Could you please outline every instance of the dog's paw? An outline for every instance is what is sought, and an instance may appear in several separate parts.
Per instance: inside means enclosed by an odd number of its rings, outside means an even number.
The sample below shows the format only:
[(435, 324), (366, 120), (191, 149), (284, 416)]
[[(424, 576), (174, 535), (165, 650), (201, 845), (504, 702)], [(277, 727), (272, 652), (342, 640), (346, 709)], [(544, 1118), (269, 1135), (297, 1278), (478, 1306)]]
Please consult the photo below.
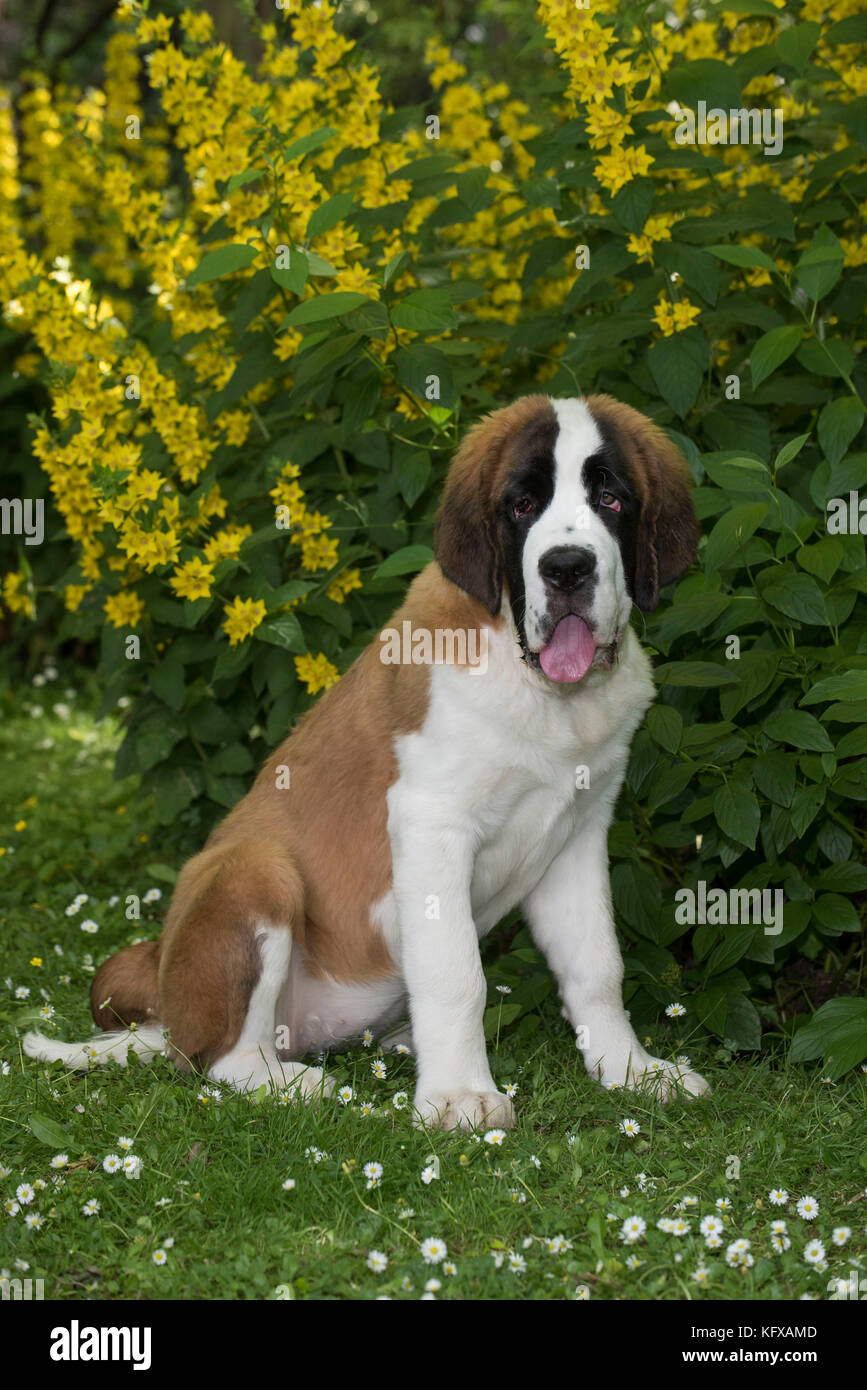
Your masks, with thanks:
[[(628, 1075), (614, 1083), (627, 1089), (643, 1091), (651, 1094), (663, 1104), (667, 1104), (682, 1091), (693, 1098), (710, 1094), (711, 1088), (708, 1082), (698, 1073), (682, 1065), (647, 1056), (628, 1068)], [(607, 1085), (612, 1089), (612, 1081), (608, 1080)]]
[(514, 1108), (509, 1097), (496, 1091), (476, 1092), (469, 1091), (452, 1095), (437, 1093), (427, 1096), (416, 1096), (415, 1107), (419, 1127), (469, 1130), (485, 1128), (513, 1128), (515, 1124)]
[(220, 1082), (242, 1092), (253, 1092), (263, 1085), (278, 1093), (286, 1092), (290, 1099), (308, 1101), (331, 1095), (334, 1089), (334, 1081), (319, 1068), (292, 1062), (281, 1062), (276, 1055), (266, 1055), (262, 1049), (236, 1048), (212, 1066), (209, 1076), (212, 1081)]

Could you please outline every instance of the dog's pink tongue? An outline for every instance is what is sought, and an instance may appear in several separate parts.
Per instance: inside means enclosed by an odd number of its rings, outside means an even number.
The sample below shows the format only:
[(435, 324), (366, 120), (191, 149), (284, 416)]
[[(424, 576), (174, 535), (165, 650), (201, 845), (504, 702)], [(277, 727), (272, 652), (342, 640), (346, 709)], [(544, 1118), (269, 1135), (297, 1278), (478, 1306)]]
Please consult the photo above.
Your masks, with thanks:
[(559, 682), (576, 682), (583, 678), (592, 663), (596, 648), (596, 644), (589, 628), (584, 620), (574, 615), (570, 615), (560, 620), (549, 642), (540, 652), (540, 664), (548, 679)]

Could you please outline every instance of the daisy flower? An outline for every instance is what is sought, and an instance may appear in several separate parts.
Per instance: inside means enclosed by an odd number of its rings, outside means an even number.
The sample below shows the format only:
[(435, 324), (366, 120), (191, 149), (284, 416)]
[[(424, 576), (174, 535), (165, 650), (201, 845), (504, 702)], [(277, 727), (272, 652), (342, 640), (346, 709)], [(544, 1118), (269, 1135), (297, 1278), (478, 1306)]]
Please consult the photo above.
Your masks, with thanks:
[(292, 1178), (286, 1178), (281, 1185), (283, 1190), (290, 1191), (294, 1189), (296, 1185), (296, 1180)]
[(161, 1248), (153, 1252), (152, 1258), (155, 1265), (160, 1266), (164, 1266), (167, 1262), (167, 1254), (165, 1250)]
[(43, 1217), (37, 1212), (29, 1213), (25, 1216), (26, 1226), (30, 1229), (40, 1229), (43, 1224)]
[(776, 1233), (771, 1236), (771, 1247), (778, 1253), (783, 1253), (791, 1247), (791, 1241), (787, 1235), (782, 1233)]
[(80, 930), (89, 934), (95, 934), (98, 932), (99, 928), (97, 923), (91, 919), (87, 919), (80, 923)]
[(375, 1059), (371, 1064), (371, 1071), (375, 1078), (382, 1080), (386, 1079), (387, 1073), (386, 1063), (381, 1059)]
[(704, 1285), (708, 1283), (709, 1279), (709, 1274), (707, 1268), (700, 1266), (692, 1273), (691, 1277), (693, 1281), (700, 1285)]
[(713, 1234), (719, 1234), (723, 1229), (723, 1222), (719, 1217), (712, 1215), (708, 1215), (703, 1218), (699, 1226), (699, 1230), (702, 1236), (707, 1236)]
[(633, 1254), (627, 1257), (625, 1261), (625, 1266), (632, 1271), (642, 1266), (643, 1262), (638, 1256)]
[(497, 985), (495, 987), (498, 992), (504, 995), (510, 994), (512, 991), (510, 987), (506, 985)]
[(16, 1189), (16, 1197), (22, 1205), (27, 1205), (33, 1202), (35, 1195), (35, 1190), (30, 1184), (22, 1183)]
[(142, 903), (149, 904), (159, 901), (162, 896), (162, 891), (158, 888), (155, 887), (148, 890), (142, 897)]
[(107, 1173), (112, 1174), (118, 1171), (122, 1168), (122, 1161), (117, 1154), (109, 1154), (103, 1160), (102, 1166)]
[(415, 1211), (411, 1207), (401, 1206), (398, 1211), (397, 1216), (398, 1220), (406, 1220), (411, 1218), (415, 1215)]
[(640, 1132), (641, 1127), (637, 1121), (631, 1118), (625, 1118), (620, 1121), (619, 1126), (620, 1131), (629, 1138), (635, 1138)]
[(728, 1265), (734, 1268), (742, 1266), (749, 1267), (753, 1260), (749, 1255), (750, 1241), (743, 1237), (729, 1244), (726, 1250), (725, 1260)]
[(45, 1021), (49, 1020), (54, 1016), (55, 1010), (50, 1004), (46, 1004), (39, 1010), (39, 1014)]
[(142, 1159), (135, 1155), (129, 1154), (123, 1159), (122, 1164), (125, 1175), (129, 1179), (140, 1179), (142, 1164)]
[(834, 1228), (831, 1238), (832, 1242), (835, 1246), (843, 1246), (851, 1236), (852, 1232), (850, 1227), (846, 1226)]
[(126, 1136), (120, 1136), (117, 1141), (118, 1147), (122, 1151), (127, 1152), (131, 1150), (134, 1143), (134, 1139)]
[(437, 1264), (444, 1260), (447, 1255), (446, 1243), (440, 1237), (429, 1237), (424, 1240), (420, 1248), (420, 1252), (425, 1263), (430, 1264)]
[(641, 1239), (647, 1229), (645, 1220), (640, 1215), (633, 1215), (622, 1222), (620, 1237), (623, 1242), (629, 1244), (634, 1243)]
[(15, 1200), (10, 1198), (5, 1200), (3, 1204), (5, 1210), (9, 1216), (14, 1217), (20, 1212), (20, 1204)]
[(768, 1197), (771, 1204), (775, 1206), (783, 1206), (789, 1201), (789, 1193), (784, 1189), (774, 1189), (769, 1192)]
[(804, 1260), (808, 1263), (817, 1266), (822, 1265), (825, 1259), (825, 1249), (824, 1245), (820, 1239), (813, 1239), (805, 1246), (803, 1254)]
[(675, 1002), (666, 1007), (665, 1012), (669, 1018), (676, 1018), (684, 1016), (687, 1012), (685, 1008), (681, 1003)]
[(425, 1185), (429, 1185), (438, 1176), (433, 1165), (429, 1165), (423, 1169), (421, 1175), (421, 1180)]
[(82, 1215), (89, 1217), (97, 1214), (100, 1209), (100, 1204), (97, 1199), (93, 1198), (85, 1202), (81, 1208)]
[(368, 1254), (366, 1260), (367, 1267), (374, 1273), (383, 1273), (387, 1267), (388, 1261), (387, 1257), (382, 1251), (372, 1250)]
[(442, 1271), (444, 1275), (451, 1276), (457, 1275), (457, 1266), (451, 1261), (446, 1261), (442, 1266)]
[(526, 1194), (518, 1189), (510, 1189), (510, 1196), (513, 1202), (517, 1204), (524, 1204), (527, 1200)]
[(506, 1096), (513, 1099), (518, 1093), (518, 1088), (516, 1084), (513, 1083), (509, 1083), (503, 1086), (503, 1091)]
[(782, 1219), (775, 1219), (770, 1225), (771, 1234), (780, 1235), (787, 1233), (787, 1222)]
[(374, 1111), (374, 1105), (372, 1101), (360, 1102), (359, 1109), (359, 1113), (363, 1116), (370, 1116)]
[(65, 1167), (69, 1161), (69, 1156), (65, 1153), (57, 1153), (50, 1161), (50, 1166), (54, 1169), (59, 1169)]
[(395, 1110), (401, 1110), (407, 1106), (408, 1102), (408, 1093), (404, 1091), (400, 1091), (395, 1093), (392, 1099), (392, 1105)]
[(819, 1210), (819, 1205), (816, 1199), (811, 1196), (804, 1196), (797, 1200), (796, 1208), (798, 1213), (804, 1220), (811, 1221), (817, 1217)]
[(381, 1179), (383, 1175), (383, 1166), (378, 1162), (369, 1162), (364, 1164), (363, 1168), (363, 1172), (368, 1181), (366, 1185), (368, 1190), (372, 1189), (380, 1185)]
[(433, 1294), (441, 1290), (442, 1284), (440, 1280), (436, 1279), (431, 1279), (425, 1282), (425, 1292), (428, 1293)]
[(362, 1035), (362, 1045), (365, 1047), (369, 1047), (373, 1044), (374, 1036), (370, 1029), (365, 1029)]
[(717, 1209), (722, 1212), (729, 1212), (732, 1208), (732, 1203), (730, 1199), (725, 1197), (716, 1199), (715, 1205)]
[(499, 1128), (494, 1128), (487, 1131), (484, 1135), (484, 1142), (493, 1146), (501, 1146), (506, 1138), (506, 1131)]
[(548, 1239), (546, 1242), (546, 1246), (549, 1252), (557, 1254), (561, 1253), (572, 1248), (571, 1243), (561, 1234)]
[(348, 1105), (354, 1098), (354, 1092), (351, 1086), (346, 1085), (338, 1089), (337, 1094), (338, 1101), (343, 1105)]
[(411, 1049), (406, 1044), (400, 1043), (395, 1045), (394, 1052), (398, 1055), (411, 1055)]
[(15, 998), (22, 1000), (28, 998), (30, 994), (30, 990), (29, 987), (24, 986), (20, 986), (15, 989)]
[(718, 1233), (710, 1233), (705, 1239), (706, 1248), (711, 1249), (717, 1249), (721, 1247), (723, 1243), (721, 1235)]
[(520, 1274), (526, 1271), (527, 1266), (525, 1257), (519, 1253), (510, 1252), (508, 1259), (508, 1266), (511, 1272)]

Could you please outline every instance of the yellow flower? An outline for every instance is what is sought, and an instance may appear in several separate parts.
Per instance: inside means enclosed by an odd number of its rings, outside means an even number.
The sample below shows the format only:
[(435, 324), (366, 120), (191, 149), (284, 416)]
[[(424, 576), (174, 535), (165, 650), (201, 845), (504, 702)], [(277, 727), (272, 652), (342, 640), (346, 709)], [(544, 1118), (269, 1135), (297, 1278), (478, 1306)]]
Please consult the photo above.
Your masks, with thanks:
[(64, 590), (64, 604), (67, 610), (71, 612), (76, 612), (82, 601), (89, 591), (89, 586), (67, 585)]
[(306, 684), (308, 693), (314, 694), (321, 690), (326, 690), (339, 681), (339, 673), (337, 669), (321, 651), (317, 656), (306, 655), (302, 656), (296, 656), (294, 660), (298, 678)]
[(21, 820), (16, 823), (14, 828), (16, 832), (20, 832), (27, 827), (27, 823), (25, 820)]
[(344, 602), (347, 594), (354, 590), (363, 588), (359, 569), (349, 569), (344, 571), (329, 584), (325, 592), (327, 597), (338, 603)]
[(245, 538), (252, 534), (252, 528), (248, 526), (240, 526), (230, 525), (219, 532), (205, 544), (205, 554), (208, 561), (213, 563), (222, 558), (237, 558), (242, 543)]
[(231, 646), (237, 645), (251, 635), (264, 619), (266, 612), (266, 606), (263, 600), (242, 599), (236, 597), (230, 605), (225, 605), (224, 610), (227, 615), (227, 619), (223, 626)]
[(178, 566), (169, 580), (170, 585), (181, 598), (192, 600), (210, 596), (213, 579), (214, 567), (197, 556), (182, 565)]
[(126, 591), (105, 599), (104, 611), (109, 621), (115, 628), (134, 627), (138, 624), (144, 612), (145, 605), (133, 591)]
[(43, 958), (35, 956), (30, 960), (29, 964), (34, 967), (41, 967), (43, 963)]

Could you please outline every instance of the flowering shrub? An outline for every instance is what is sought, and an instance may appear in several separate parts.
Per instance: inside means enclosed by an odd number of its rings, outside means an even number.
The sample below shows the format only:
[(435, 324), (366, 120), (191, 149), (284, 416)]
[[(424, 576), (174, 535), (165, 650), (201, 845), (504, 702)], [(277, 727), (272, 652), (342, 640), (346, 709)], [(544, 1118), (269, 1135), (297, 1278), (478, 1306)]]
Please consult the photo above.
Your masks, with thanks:
[[(99, 642), (105, 710), (132, 699), (117, 773), (141, 772), (164, 824), (193, 826), (239, 799), (256, 765), (316, 693), (330, 686), (390, 614), (409, 575), (429, 560), (433, 513), (446, 464), (466, 425), (483, 411), (538, 387), (556, 395), (605, 390), (655, 417), (688, 455), (705, 535), (698, 563), (642, 632), (657, 658), (660, 699), (636, 739), (621, 814), (611, 834), (615, 909), (628, 939), (629, 1005), (639, 1023), (691, 988), (699, 1023), (735, 1048), (758, 1048), (762, 1015), (775, 1026), (786, 1014), (785, 978), (796, 961), (835, 962), (838, 981), (863, 953), (864, 834), (856, 819), (865, 790), (867, 686), (864, 543), (856, 492), (867, 483), (867, 453), (855, 451), (864, 416), (863, 320), (867, 288), (867, 239), (860, 211), (867, 196), (867, 21), (856, 0), (732, 0), (712, 10), (682, 1), (653, 21), (638, 4), (607, 13), (566, 0), (540, 0), (537, 18), (552, 60), (543, 95), (474, 77), (437, 36), (427, 44), (429, 102), (393, 111), (368, 56), (353, 50), (333, 6), (289, 0), (261, 30), (262, 57), (252, 72), (215, 39), (207, 12), (145, 15), (135, 3), (120, 6), (100, 89), (50, 88), (35, 71), (19, 99), (20, 131), (0, 108), (0, 288), (7, 326), (20, 337), (17, 371), (47, 384), (51, 414), (32, 421), (32, 453), (49, 481), (51, 513), (75, 548), (65, 572), (24, 548), (2, 587), (7, 612), (38, 623), (42, 590), (54, 589), (67, 609), (57, 637)], [(675, 889), (781, 890), (780, 921), (677, 920)], [(514, 953), (510, 1003), (497, 1006), (497, 1028), (528, 1012), (548, 985)]]

